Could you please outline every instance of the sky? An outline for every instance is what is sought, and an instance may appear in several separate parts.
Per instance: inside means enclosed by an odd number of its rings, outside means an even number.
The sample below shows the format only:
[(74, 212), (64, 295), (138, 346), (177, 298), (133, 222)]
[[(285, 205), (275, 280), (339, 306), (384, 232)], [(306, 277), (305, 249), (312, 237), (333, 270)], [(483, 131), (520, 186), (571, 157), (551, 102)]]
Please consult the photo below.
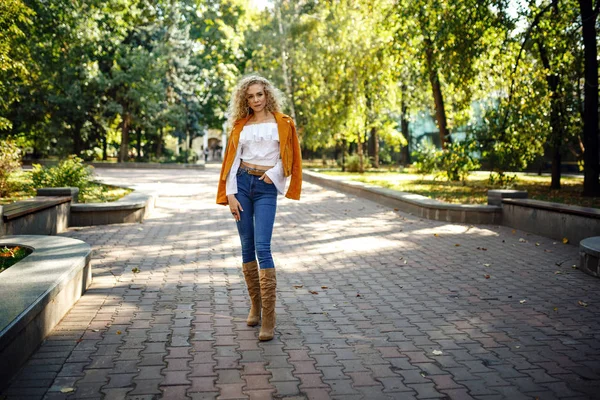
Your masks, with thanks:
[(255, 7), (261, 10), (267, 7), (272, 7), (272, 4), (270, 0), (250, 0), (250, 4), (254, 7)]

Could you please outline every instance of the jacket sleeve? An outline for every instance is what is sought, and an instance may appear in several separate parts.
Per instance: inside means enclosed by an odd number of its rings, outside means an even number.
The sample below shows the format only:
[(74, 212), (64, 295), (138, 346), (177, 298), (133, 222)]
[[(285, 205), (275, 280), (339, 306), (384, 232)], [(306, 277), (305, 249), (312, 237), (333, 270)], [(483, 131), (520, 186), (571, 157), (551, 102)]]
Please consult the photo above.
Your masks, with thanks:
[(294, 122), (292, 121), (290, 125), (292, 130), (291, 134), (292, 156), (292, 168), (290, 184), (287, 192), (285, 197), (295, 200), (299, 200), (300, 198), (302, 183), (302, 162), (301, 149)]
[(228, 205), (228, 200), (226, 196), (226, 180), (228, 171), (225, 171), (227, 167), (227, 162), (229, 154), (232, 150), (231, 139), (231, 135), (229, 135), (229, 138), (223, 158), (218, 186), (216, 199), (216, 203), (222, 205)]

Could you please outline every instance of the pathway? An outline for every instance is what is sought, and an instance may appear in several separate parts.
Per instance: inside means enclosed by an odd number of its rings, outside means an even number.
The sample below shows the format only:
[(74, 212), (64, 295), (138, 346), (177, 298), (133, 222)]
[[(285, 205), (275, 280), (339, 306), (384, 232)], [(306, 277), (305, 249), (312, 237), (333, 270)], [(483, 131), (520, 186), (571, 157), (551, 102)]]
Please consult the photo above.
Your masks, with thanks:
[(436, 399), (600, 399), (600, 281), (572, 268), (578, 257), (577, 247), (502, 227), (461, 225), (424, 220), (360, 199), (305, 183), (302, 201), (280, 200), (273, 245), (278, 274), (277, 338), (262, 344), (257, 339), (258, 329), (245, 326), (248, 298), (241, 272), (239, 241), (228, 208), (213, 204), (219, 166), (209, 165), (206, 171), (96, 170), (105, 181), (133, 184), (145, 190), (159, 190), (161, 196), (153, 216), (144, 223), (70, 229), (66, 236), (81, 239), (93, 245), (94, 284), (36, 352), (4, 395), (8, 399), (271, 399)]

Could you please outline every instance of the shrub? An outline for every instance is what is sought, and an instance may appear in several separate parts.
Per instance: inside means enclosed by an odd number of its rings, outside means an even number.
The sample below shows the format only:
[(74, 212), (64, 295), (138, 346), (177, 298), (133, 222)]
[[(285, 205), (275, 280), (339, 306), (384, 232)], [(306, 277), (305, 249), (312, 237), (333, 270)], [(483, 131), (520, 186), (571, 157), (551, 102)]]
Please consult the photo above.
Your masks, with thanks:
[(38, 188), (45, 187), (78, 187), (81, 193), (85, 193), (89, 188), (91, 184), (92, 174), (91, 168), (83, 164), (83, 159), (73, 155), (61, 161), (56, 167), (45, 168), (38, 164), (33, 165), (32, 179), (34, 187)]
[(21, 167), (21, 151), (13, 141), (9, 140), (0, 141), (0, 197), (7, 196), (11, 190), (9, 179), (11, 173), (20, 169)]
[(436, 173), (440, 170), (440, 166), (442, 155), (442, 151), (437, 149), (435, 145), (430, 141), (426, 141), (422, 144), (418, 144), (417, 149), (411, 154), (415, 159), (414, 166), (417, 172), (424, 175)]
[(475, 142), (464, 141), (466, 142), (457, 142), (448, 144), (446, 148), (442, 151), (441, 160), (441, 170), (445, 172), (446, 176), (449, 181), (464, 181), (470, 172), (471, 172), (481, 167), (479, 163), (471, 154), (475, 147)]
[(499, 186), (505, 188), (510, 188), (514, 186), (517, 181), (517, 174), (507, 174), (503, 171), (498, 172), (490, 172), (489, 178), (488, 180), (490, 185), (495, 186)]
[(355, 173), (360, 171), (360, 160), (358, 155), (356, 154), (352, 154), (347, 157), (345, 161), (346, 161), (346, 171)]

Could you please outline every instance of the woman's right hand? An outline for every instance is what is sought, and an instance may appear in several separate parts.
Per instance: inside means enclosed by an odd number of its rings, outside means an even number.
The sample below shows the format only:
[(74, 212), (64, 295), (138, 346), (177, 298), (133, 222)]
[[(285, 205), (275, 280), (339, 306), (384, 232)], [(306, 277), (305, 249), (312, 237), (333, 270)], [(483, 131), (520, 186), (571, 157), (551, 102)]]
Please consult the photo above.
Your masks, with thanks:
[(236, 222), (239, 222), (241, 218), (241, 214), (239, 213), (243, 212), (241, 205), (235, 196), (236, 195), (228, 195), (227, 197), (231, 213), (233, 216)]

